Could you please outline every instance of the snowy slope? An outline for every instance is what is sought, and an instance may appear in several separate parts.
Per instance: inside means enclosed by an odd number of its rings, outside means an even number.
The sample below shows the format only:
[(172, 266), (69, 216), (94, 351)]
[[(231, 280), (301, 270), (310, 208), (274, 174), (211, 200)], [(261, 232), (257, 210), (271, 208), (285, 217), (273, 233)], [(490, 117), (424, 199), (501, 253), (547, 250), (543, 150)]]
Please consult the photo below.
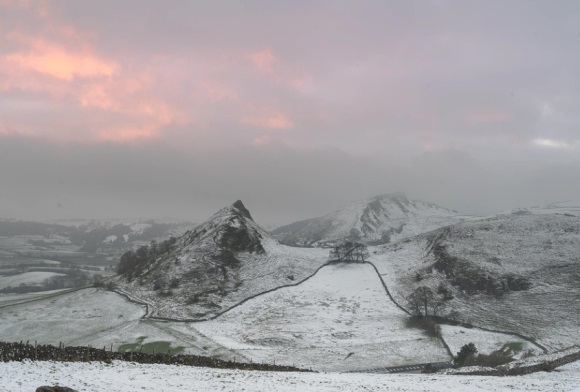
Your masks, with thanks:
[(52, 272), (46, 272), (36, 271), (34, 272), (25, 272), (17, 275), (5, 276), (0, 276), (0, 289), (11, 286), (12, 287), (16, 287), (22, 284), (31, 285), (37, 285), (50, 278), (54, 276), (66, 276), (63, 274)]
[(371, 260), (379, 269), (397, 301), (404, 305), (406, 298), (416, 287), (426, 285), (437, 291), (440, 285), (451, 292), (454, 298), (447, 302), (447, 312), (456, 311), (460, 320), (491, 329), (516, 332), (535, 339), (550, 350), (563, 348), (580, 342), (580, 236), (580, 217), (557, 215), (510, 214), (473, 222), (464, 222), (413, 238), (376, 248)]
[(338, 371), (368, 369), (406, 364), (447, 361), (449, 357), (440, 341), (428, 337), (420, 330), (406, 327), (405, 322), (408, 316), (390, 301), (374, 269), (367, 264), (338, 264), (324, 267), (312, 278), (298, 286), (286, 288), (255, 298), (209, 322), (192, 324), (191, 326), (224, 346), (244, 354), (255, 362), (286, 364), (315, 369)]
[[(135, 323), (144, 313), (143, 307), (130, 303), (114, 293), (92, 289), (87, 289), (15, 306), (0, 308), (0, 340), (8, 341), (35, 340), (44, 343), (51, 343), (63, 341), (68, 345), (77, 341), (86, 344), (94, 335), (106, 330), (113, 330), (126, 327)], [(113, 343), (108, 341), (103, 344)]]
[[(143, 307), (128, 301), (120, 295), (105, 290), (83, 289), (77, 291), (22, 304), (0, 307), (0, 341), (36, 341), (40, 344), (52, 344), (58, 346), (61, 342), (68, 346), (78, 345), (109, 348), (112, 344), (114, 350), (118, 350), (122, 345), (139, 343), (136, 347), (162, 342), (166, 343), (175, 352), (176, 348), (181, 347), (184, 353), (208, 356), (224, 359), (233, 359), (236, 355), (195, 331), (189, 331), (187, 335), (172, 327), (180, 324), (141, 319), (146, 312)], [(237, 354), (238, 361), (244, 361), (244, 358)]]
[(0, 362), (0, 392), (24, 392), (33, 391), (41, 385), (53, 385), (57, 384), (70, 387), (83, 392), (127, 392), (156, 391), (189, 392), (193, 390), (208, 392), (261, 392), (265, 391), (276, 392), (364, 392), (383, 391), (422, 392), (426, 391), (441, 392), (455, 391), (460, 392), (482, 391), (561, 392), (580, 391), (580, 362), (568, 364), (553, 372), (545, 372), (516, 377), (459, 376), (432, 374), (386, 374), (290, 373), (226, 370), (167, 365), (150, 365), (115, 361), (110, 365), (97, 362), (88, 363), (78, 362), (73, 363), (51, 362)]
[(326, 261), (329, 252), (323, 249), (299, 249), (281, 245), (268, 233), (254, 222), (249, 212), (239, 201), (215, 213), (210, 219), (177, 239), (169, 252), (159, 255), (149, 264), (139, 270), (132, 279), (118, 278), (117, 283), (122, 290), (150, 305), (150, 316), (183, 319), (204, 319), (214, 316), (249, 297), (279, 286), (296, 283), (310, 275)]
[(383, 244), (419, 234), (460, 221), (468, 218), (453, 211), (438, 206), (434, 204), (415, 200), (409, 200), (404, 194), (396, 193), (374, 197), (370, 199), (354, 202), (325, 216), (295, 223), (275, 229), (272, 234), (283, 243), (296, 246), (314, 246), (331, 243), (348, 239), (369, 244)]

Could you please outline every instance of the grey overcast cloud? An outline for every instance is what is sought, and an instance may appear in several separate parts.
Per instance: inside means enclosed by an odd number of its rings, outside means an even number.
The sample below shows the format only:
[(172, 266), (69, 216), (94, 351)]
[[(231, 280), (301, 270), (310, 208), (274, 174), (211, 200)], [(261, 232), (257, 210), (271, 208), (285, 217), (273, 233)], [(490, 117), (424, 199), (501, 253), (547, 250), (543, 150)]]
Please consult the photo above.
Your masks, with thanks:
[(466, 213), (489, 214), (513, 208), (580, 199), (580, 1), (291, 1), (218, 2), (214, 1), (0, 1), (0, 217), (22, 219), (111, 218), (165, 218), (203, 220), (220, 208), (241, 198), (259, 223), (274, 225), (322, 215), (350, 201), (396, 191)]

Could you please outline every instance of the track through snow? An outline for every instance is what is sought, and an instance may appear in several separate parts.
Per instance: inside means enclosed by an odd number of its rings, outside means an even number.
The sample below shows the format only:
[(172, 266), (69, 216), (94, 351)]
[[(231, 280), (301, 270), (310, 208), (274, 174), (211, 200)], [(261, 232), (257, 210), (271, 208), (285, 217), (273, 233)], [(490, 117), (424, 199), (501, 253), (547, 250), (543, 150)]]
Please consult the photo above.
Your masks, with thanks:
[(300, 366), (320, 370), (343, 371), (376, 368), (378, 364), (382, 366), (445, 361), (449, 359), (444, 346), (439, 340), (427, 337), (419, 330), (406, 327), (405, 322), (408, 316), (385, 295), (385, 289), (372, 265), (339, 263), (323, 267), (311, 278), (297, 286), (283, 288), (254, 298), (214, 320), (187, 325), (193, 329), (198, 330), (219, 344), (242, 353), (256, 362), (265, 362)]

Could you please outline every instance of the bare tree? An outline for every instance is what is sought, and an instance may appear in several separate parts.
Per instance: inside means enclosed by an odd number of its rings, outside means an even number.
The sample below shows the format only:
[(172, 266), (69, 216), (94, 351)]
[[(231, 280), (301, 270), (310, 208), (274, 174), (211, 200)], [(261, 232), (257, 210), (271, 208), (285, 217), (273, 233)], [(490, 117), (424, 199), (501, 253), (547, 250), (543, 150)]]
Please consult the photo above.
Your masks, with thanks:
[(412, 294), (407, 297), (407, 301), (412, 313), (416, 316), (437, 316), (437, 314), (444, 306), (444, 300), (437, 298), (433, 291), (428, 286), (419, 286)]

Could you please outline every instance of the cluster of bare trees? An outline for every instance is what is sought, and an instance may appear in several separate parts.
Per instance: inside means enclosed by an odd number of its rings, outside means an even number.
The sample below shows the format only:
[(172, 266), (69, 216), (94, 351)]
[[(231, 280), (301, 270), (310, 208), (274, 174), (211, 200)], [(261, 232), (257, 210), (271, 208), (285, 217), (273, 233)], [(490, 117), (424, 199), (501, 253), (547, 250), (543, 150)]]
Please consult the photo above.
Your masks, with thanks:
[(329, 258), (332, 261), (365, 262), (368, 258), (369, 254), (367, 246), (361, 243), (351, 242), (346, 242), (339, 245), (334, 246), (330, 251)]
[(445, 306), (445, 299), (438, 296), (434, 293), (432, 289), (426, 286), (420, 286), (411, 294), (407, 298), (407, 302), (412, 314), (420, 317), (437, 316), (440, 311), (442, 311)]

